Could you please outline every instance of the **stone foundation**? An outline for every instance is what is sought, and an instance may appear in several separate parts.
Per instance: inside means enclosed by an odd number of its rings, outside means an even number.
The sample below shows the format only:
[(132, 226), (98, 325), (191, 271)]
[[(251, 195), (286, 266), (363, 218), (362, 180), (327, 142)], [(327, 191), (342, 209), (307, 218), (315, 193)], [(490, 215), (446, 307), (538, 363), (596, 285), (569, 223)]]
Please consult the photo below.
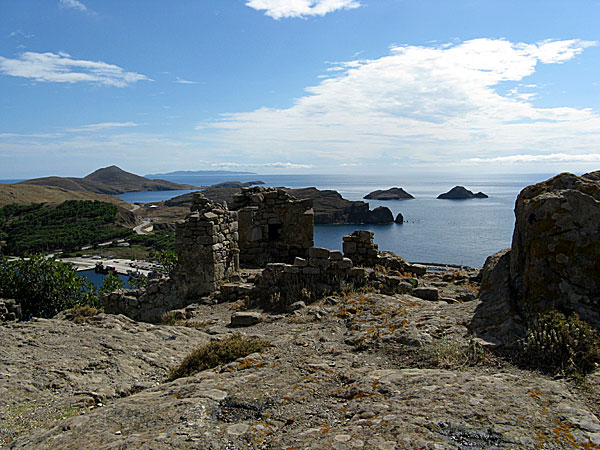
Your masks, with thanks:
[(378, 250), (378, 245), (374, 243), (374, 232), (366, 230), (356, 230), (351, 234), (343, 237), (343, 245), (344, 255), (350, 259), (357, 266), (372, 267), (379, 266), (396, 271), (419, 276), (426, 273), (426, 267), (422, 265), (408, 263), (406, 260), (392, 252)]
[(256, 289), (253, 294), (255, 300), (277, 309), (284, 309), (290, 304), (300, 300), (311, 301), (335, 291), (341, 291), (364, 285), (368, 279), (364, 268), (356, 268), (350, 259), (343, 257), (340, 251), (331, 251), (324, 248), (313, 247), (308, 250), (308, 258), (295, 258), (294, 264), (276, 263), (269, 263), (256, 281)]

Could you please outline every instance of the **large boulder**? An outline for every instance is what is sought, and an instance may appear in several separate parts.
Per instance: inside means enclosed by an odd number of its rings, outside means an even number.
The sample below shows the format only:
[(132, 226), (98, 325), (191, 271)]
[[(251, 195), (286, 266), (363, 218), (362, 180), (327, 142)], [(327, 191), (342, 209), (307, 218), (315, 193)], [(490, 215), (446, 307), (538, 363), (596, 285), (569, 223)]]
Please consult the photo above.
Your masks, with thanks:
[(488, 257), (481, 272), (480, 298), (481, 302), (476, 309), (471, 324), (473, 331), (485, 341), (498, 345), (511, 345), (525, 335), (525, 326), (514, 302), (510, 279), (510, 261), (511, 249), (505, 249)]
[(394, 219), (393, 215), (389, 208), (382, 206), (380, 206), (369, 212), (366, 222), (367, 223), (382, 224), (389, 223), (393, 223)]
[(553, 309), (578, 313), (581, 319), (600, 329), (600, 171), (580, 176), (564, 172), (544, 182), (525, 188), (517, 198), (515, 210), (516, 220), (510, 257), (510, 270), (511, 284), (517, 305), (524, 316), (530, 319), (537, 313)]

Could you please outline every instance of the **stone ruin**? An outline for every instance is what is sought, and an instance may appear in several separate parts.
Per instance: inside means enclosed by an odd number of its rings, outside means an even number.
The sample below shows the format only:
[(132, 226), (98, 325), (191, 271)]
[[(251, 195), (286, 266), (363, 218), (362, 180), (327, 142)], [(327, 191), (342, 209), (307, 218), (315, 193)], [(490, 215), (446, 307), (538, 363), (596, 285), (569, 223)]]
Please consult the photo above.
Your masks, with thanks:
[(196, 300), (217, 290), (220, 284), (239, 271), (239, 257), (237, 224), (237, 212), (228, 210), (226, 203), (216, 204), (203, 197), (201, 193), (194, 193), (191, 211), (185, 219), (176, 224), (176, 251), (178, 255), (178, 263), (171, 278), (165, 278), (157, 280), (150, 280), (146, 289), (136, 290), (123, 290), (111, 293), (103, 298), (104, 309), (107, 313), (124, 314), (136, 320), (149, 321), (156, 321), (164, 312), (186, 306)]
[[(102, 298), (106, 313), (122, 313), (136, 320), (156, 321), (167, 311), (181, 308), (209, 297), (206, 301), (228, 301), (247, 297), (257, 303), (265, 303), (270, 307), (282, 309), (300, 297), (312, 301), (322, 295), (363, 285), (372, 279), (385, 291), (391, 293), (409, 292), (416, 284), (416, 279), (409, 279), (411, 274), (418, 275), (425, 273), (425, 267), (411, 264), (393, 253), (379, 252), (372, 231), (357, 231), (343, 238), (344, 253), (313, 246), (314, 219), (311, 200), (297, 200), (283, 190), (275, 188), (254, 187), (244, 189), (234, 197), (236, 211), (230, 211), (225, 203), (215, 204), (198, 193), (194, 193), (191, 211), (185, 219), (176, 225), (176, 248), (178, 263), (171, 277), (150, 281), (145, 289), (116, 291)], [(240, 262), (265, 268), (250, 282), (244, 282), (240, 273)], [(377, 266), (405, 273), (381, 277), (372, 270), (357, 266)]]
[(282, 189), (258, 186), (250, 188), (244, 188), (233, 197), (234, 204), (232, 208), (238, 212), (240, 260), (241, 265), (262, 267), (269, 262), (280, 262), (289, 263), (293, 262), (295, 257), (306, 257), (307, 250), (314, 245), (314, 215), (311, 199), (298, 200)]
[(216, 290), (220, 281), (229, 277), (239, 271), (238, 225), (237, 212), (228, 210), (226, 203), (220, 204), (215, 204), (203, 197), (201, 193), (195, 193), (190, 213), (185, 220), (176, 223), (176, 251), (179, 262), (175, 269), (173, 277), (181, 295), (187, 298), (195, 298), (200, 297)]
[(0, 298), (0, 323), (13, 321), (20, 320), (22, 316), (22, 312), (21, 305), (12, 299), (4, 299)]

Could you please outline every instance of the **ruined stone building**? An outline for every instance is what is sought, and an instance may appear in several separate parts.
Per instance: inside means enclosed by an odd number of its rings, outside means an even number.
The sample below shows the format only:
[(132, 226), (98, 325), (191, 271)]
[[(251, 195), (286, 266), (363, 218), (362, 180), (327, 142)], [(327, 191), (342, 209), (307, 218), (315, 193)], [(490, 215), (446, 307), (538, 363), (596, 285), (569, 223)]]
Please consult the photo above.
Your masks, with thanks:
[(194, 193), (191, 212), (184, 221), (179, 222), (176, 226), (176, 252), (178, 256), (178, 263), (173, 277), (180, 293), (186, 298), (200, 297), (216, 290), (220, 281), (229, 277), (239, 271), (238, 227), (237, 212), (229, 211), (226, 204), (214, 204), (204, 197), (200, 192)]
[(232, 208), (238, 212), (240, 261), (242, 265), (253, 267), (263, 267), (270, 262), (292, 263), (295, 257), (306, 257), (308, 248), (314, 246), (314, 216), (311, 199), (299, 200), (289, 194), (282, 189), (261, 187), (245, 188), (234, 196), (234, 204)]

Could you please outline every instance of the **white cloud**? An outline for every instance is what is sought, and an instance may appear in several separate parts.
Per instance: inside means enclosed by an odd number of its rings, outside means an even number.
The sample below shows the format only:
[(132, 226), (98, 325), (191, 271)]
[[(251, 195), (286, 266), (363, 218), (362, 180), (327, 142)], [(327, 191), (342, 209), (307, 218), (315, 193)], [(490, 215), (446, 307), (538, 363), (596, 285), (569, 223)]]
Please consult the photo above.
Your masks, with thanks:
[(34, 37), (34, 34), (26, 33), (23, 30), (19, 29), (10, 33), (9, 36), (11, 38), (16, 37), (20, 37), (28, 39)]
[[(338, 64), (340, 71), (308, 88), (305, 96), (296, 99), (291, 107), (282, 109), (264, 107), (248, 112), (225, 114), (220, 120), (196, 127), (200, 131), (217, 130), (223, 147), (236, 149), (240, 155), (255, 158), (293, 154), (312, 163), (377, 162), (397, 158), (408, 163), (435, 164), (459, 161), (475, 157), (493, 157), (519, 153), (570, 153), (579, 154), (597, 152), (600, 139), (600, 115), (595, 111), (570, 107), (539, 108), (534, 105), (536, 86), (519, 84), (534, 73), (538, 64), (564, 63), (596, 43), (577, 40), (543, 42), (535, 44), (513, 43), (506, 40), (477, 39), (460, 43), (434, 46), (394, 46), (388, 55), (377, 59), (350, 61)], [(530, 92), (521, 93), (517, 88), (503, 95), (497, 89), (502, 82), (502, 90), (511, 83)]]
[(176, 77), (175, 83), (184, 84), (200, 84), (200, 82), (187, 80), (180, 78), (181, 77)]
[(247, 0), (246, 5), (254, 9), (261, 11), (265, 10), (265, 15), (269, 16), (275, 19), (303, 17), (310, 16), (323, 16), (328, 13), (341, 9), (352, 9), (360, 6), (359, 0)]
[(566, 163), (589, 162), (600, 162), (600, 154), (576, 154), (555, 153), (551, 154), (525, 154), (486, 158), (470, 158), (464, 161), (466, 163), (491, 163), (495, 164), (499, 163), (503, 164), (526, 163), (540, 163), (557, 162)]
[(42, 82), (77, 83), (81, 82), (111, 86), (123, 87), (141, 80), (153, 81), (144, 75), (132, 72), (126, 72), (120, 67), (100, 61), (92, 61), (72, 59), (68, 53), (61, 52), (57, 53), (45, 53), (25, 52), (16, 59), (11, 59), (0, 56), (0, 72), (11, 76), (27, 78)]
[(75, 9), (80, 11), (84, 11), (84, 12), (88, 10), (86, 6), (84, 4), (77, 0), (60, 0), (60, 6), (64, 8)]
[(104, 122), (102, 123), (91, 124), (85, 125), (80, 127), (67, 129), (67, 131), (72, 132), (89, 132), (102, 131), (108, 129), (139, 126), (139, 123), (131, 122)]

